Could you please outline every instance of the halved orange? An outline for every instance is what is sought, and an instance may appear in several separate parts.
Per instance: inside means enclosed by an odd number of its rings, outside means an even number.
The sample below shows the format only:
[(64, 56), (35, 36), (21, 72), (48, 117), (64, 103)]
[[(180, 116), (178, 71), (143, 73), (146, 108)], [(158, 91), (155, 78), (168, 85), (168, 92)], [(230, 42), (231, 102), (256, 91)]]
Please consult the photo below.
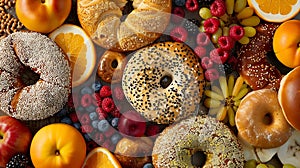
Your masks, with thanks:
[(292, 18), (296, 16), (300, 11), (300, 0), (248, 0), (248, 2), (249, 6), (253, 8), (258, 16), (264, 20), (271, 22), (283, 22)]
[(121, 166), (119, 162), (115, 156), (106, 148), (102, 147), (96, 147), (96, 148), (89, 152), (86, 158), (82, 167), (83, 168), (121, 168)]
[(71, 66), (72, 80), (72, 87), (75, 87), (85, 82), (89, 77), (93, 71), (95, 67), (96, 61), (96, 54), (94, 44), (90, 38), (81, 27), (75, 25), (69, 24), (64, 24), (55, 30), (51, 33), (50, 33), (49, 37), (57, 43), (57, 45), (61, 47), (68, 57)]

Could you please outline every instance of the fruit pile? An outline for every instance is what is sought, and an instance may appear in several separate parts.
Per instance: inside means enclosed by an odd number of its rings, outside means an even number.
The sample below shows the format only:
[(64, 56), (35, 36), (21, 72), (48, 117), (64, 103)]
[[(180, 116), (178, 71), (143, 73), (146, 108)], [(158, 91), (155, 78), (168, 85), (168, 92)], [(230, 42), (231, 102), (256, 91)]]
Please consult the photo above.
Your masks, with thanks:
[[(124, 167), (153, 168), (151, 157), (152, 148), (157, 136), (168, 126), (149, 122), (129, 104), (124, 95), (121, 82), (117, 83), (106, 83), (95, 73), (98, 58), (104, 49), (95, 45), (78, 23), (75, 5), (77, 0), (70, 1), (53, 0), (61, 7), (61, 15), (51, 15), (59, 11), (54, 11), (53, 4), (47, 4), (48, 12), (26, 11), (33, 6), (40, 7), (41, 3), (24, 0), (16, 0), (16, 8), (17, 16), (26, 29), (43, 33), (47, 35), (59, 45), (66, 54), (72, 68), (72, 92), (66, 105), (54, 117), (59, 121), (42, 127), (37, 132), (33, 132), (29, 126), (12, 117), (0, 116), (0, 167), (14, 168), (65, 167)], [(293, 31), (294, 35), (288, 31), (278, 31), (274, 36), (274, 50), (276, 57), (290, 69), (300, 65), (299, 53), (300, 23), (293, 23), (287, 22), (299, 13), (300, 0), (293, 0), (281, 2), (282, 10), (278, 10), (274, 2), (267, 8), (264, 0), (172, 0), (172, 13), (169, 25), (165, 32), (158, 41), (175, 41), (187, 44), (199, 58), (201, 65), (205, 72), (206, 85), (202, 104), (208, 115), (213, 116), (227, 125), (236, 133), (235, 120), (235, 114), (242, 100), (252, 89), (237, 71), (237, 52), (241, 46), (249, 44), (258, 31), (256, 27), (259, 23), (272, 22), (283, 23), (283, 29)], [(245, 148), (245, 153), (255, 151), (255, 158), (246, 157), (244, 168), (270, 168), (274, 167), (297, 168), (299, 147), (297, 140), (298, 135), (294, 135), (285, 145), (275, 149)], [(36, 17), (28, 18), (27, 12), (31, 12)], [(20, 1), (27, 1), (26, 5), (22, 6)], [(288, 46), (298, 44), (293, 49)], [(282, 43), (282, 39), (289, 39)], [(50, 20), (44, 19), (52, 16)], [(294, 159), (286, 158), (288, 155)], [(269, 155), (262, 156), (265, 152)]]

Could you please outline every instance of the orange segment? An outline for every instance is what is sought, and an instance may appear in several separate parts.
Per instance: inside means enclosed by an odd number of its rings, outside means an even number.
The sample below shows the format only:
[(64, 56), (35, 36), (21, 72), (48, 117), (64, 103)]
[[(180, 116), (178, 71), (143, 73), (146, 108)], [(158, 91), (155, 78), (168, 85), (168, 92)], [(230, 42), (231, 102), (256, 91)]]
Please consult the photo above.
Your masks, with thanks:
[(248, 0), (248, 2), (249, 6), (253, 8), (258, 16), (263, 19), (270, 22), (283, 22), (292, 18), (296, 16), (300, 11), (300, 0)]
[(102, 147), (98, 147), (89, 152), (89, 153), (86, 158), (82, 167), (83, 168), (121, 168), (121, 166), (119, 162), (115, 156), (107, 149)]
[(72, 86), (75, 87), (81, 84), (87, 80), (93, 71), (95, 66), (96, 59), (96, 55), (94, 45), (89, 37), (84, 31), (81, 27), (75, 25), (69, 24), (64, 24), (49, 35), (49, 37), (57, 43), (66, 54), (68, 56), (71, 68), (72, 78)]

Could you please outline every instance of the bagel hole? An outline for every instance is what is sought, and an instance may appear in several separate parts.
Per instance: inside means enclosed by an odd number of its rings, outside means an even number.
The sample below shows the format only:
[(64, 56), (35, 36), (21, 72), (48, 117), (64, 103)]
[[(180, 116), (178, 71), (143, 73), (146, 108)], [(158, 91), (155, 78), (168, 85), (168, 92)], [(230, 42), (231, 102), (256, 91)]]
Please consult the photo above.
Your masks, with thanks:
[(123, 22), (127, 18), (128, 14), (130, 14), (134, 9), (133, 5), (133, 1), (127, 1), (126, 5), (124, 6), (122, 12), (122, 16), (120, 20)]
[(22, 82), (27, 86), (36, 84), (36, 82), (40, 79), (40, 75), (36, 73), (29, 67), (25, 67), (25, 69), (24, 69), (22, 74), (21, 77)]
[(207, 156), (203, 151), (198, 151), (194, 153), (191, 158), (191, 162), (194, 167), (199, 168), (203, 167), (204, 166), (206, 162)]
[(161, 87), (165, 89), (166, 88), (172, 83), (172, 76), (170, 75), (165, 75), (161, 77), (160, 82)]
[(41, 3), (45, 3), (45, 0), (41, 0)]
[(118, 62), (115, 58), (111, 63), (111, 67), (115, 69), (116, 68), (118, 67)]
[(271, 113), (267, 113), (264, 117), (263, 119), (263, 123), (266, 125), (270, 125), (272, 123), (273, 119)]

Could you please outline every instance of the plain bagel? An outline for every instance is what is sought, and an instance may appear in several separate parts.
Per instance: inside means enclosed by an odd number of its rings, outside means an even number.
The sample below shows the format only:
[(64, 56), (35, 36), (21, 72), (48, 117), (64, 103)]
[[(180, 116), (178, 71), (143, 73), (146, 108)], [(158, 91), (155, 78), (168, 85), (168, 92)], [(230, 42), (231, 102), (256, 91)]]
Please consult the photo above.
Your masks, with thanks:
[[(161, 35), (169, 23), (170, 15), (172, 4), (172, 0), (134, 0), (132, 5), (133, 5), (134, 10), (126, 16), (123, 16), (122, 11), (128, 0), (77, 0), (77, 11), (79, 20), (82, 27), (88, 33), (95, 43), (107, 49), (119, 51), (132, 51), (147, 45), (151, 43)], [(122, 21), (123, 17), (126, 17), (124, 21)]]

